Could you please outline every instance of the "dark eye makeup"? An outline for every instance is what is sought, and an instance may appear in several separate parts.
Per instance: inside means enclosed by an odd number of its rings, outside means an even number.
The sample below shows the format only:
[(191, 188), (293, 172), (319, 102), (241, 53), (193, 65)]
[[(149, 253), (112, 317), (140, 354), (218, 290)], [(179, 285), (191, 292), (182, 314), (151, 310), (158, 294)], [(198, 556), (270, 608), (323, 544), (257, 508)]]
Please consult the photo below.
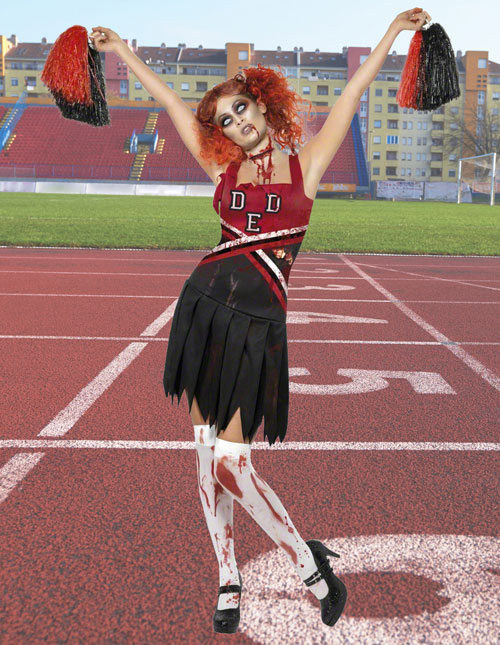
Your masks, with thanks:
[[(236, 111), (240, 110), (239, 109), (239, 107), (243, 106), (246, 107), (246, 103), (244, 102), (240, 103), (236, 106)], [(224, 117), (221, 122), (221, 126), (224, 127), (225, 127), (226, 123), (226, 119), (230, 117)], [(242, 111), (238, 113), (241, 113), (245, 110), (242, 110)]]

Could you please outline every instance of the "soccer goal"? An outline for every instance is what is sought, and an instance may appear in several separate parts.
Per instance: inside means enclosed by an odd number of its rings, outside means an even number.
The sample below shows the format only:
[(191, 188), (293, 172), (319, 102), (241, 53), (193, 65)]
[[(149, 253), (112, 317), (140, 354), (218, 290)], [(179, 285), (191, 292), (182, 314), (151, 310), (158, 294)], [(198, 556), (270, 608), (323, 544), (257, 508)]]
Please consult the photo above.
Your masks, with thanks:
[[(492, 206), (495, 204), (495, 193), (500, 193), (500, 168), (497, 162), (497, 153), (489, 153), (481, 155), (475, 156), (460, 159), (458, 167), (457, 192), (457, 203), (464, 201), (472, 201), (483, 202), (488, 200), (481, 196), (489, 196), (489, 201)], [(463, 193), (470, 195), (469, 199), (463, 200)]]

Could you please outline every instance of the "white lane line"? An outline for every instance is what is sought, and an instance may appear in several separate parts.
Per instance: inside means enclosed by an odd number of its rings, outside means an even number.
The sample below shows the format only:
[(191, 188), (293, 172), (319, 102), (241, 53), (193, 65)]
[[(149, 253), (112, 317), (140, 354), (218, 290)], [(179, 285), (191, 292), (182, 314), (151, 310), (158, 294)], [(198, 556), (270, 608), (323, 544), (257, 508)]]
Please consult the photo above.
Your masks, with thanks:
[[(496, 304), (500, 304), (500, 301), (475, 301), (419, 300), (405, 300), (397, 299), (393, 300), (381, 299), (359, 299), (351, 298), (347, 299), (335, 298), (303, 298), (289, 297), (287, 302), (295, 301), (340, 302), (365, 303), (374, 303), (389, 304), (392, 302), (421, 303), (440, 304), (483, 304), (487, 305)], [(173, 299), (178, 298), (178, 296), (160, 295), (147, 295), (99, 294), (75, 294), (69, 293), (65, 294), (57, 293), (36, 293), (8, 292), (0, 292), (0, 296), (58, 297), (95, 298), (156, 299), (156, 300)]]
[[(289, 343), (347, 344), (398, 345), (434, 346), (449, 345), (476, 345), (495, 346), (500, 345), (500, 341), (450, 341), (446, 342), (442, 341), (409, 341), (389, 340), (323, 339), (294, 339), (288, 338)], [(74, 336), (48, 336), (26, 335), (0, 335), (0, 340), (5, 339), (26, 340), (24, 339), (45, 340), (72, 340), (95, 341), (114, 341), (123, 342), (142, 341), (147, 340), (147, 342), (168, 342), (169, 337), (96, 337)]]
[(6, 499), (9, 494), (24, 477), (33, 469), (45, 453), (20, 453), (13, 456), (0, 470), (0, 503)]
[[(487, 279), (483, 280), (472, 279), (465, 281), (449, 278), (444, 278), (436, 276), (426, 276), (418, 273), (406, 271), (401, 269), (390, 269), (384, 267), (384, 270), (403, 274), (421, 277), (438, 281), (444, 281), (467, 286), (471, 286), (493, 290), (500, 290), (498, 287), (491, 287), (479, 284), (473, 284), (476, 282), (495, 282), (498, 280), (491, 280)], [(372, 265), (365, 263), (359, 263), (359, 265), (371, 268), (381, 268), (376, 265)], [(380, 279), (385, 280), (391, 280), (392, 278), (377, 276)]]
[[(394, 305), (415, 323), (437, 340), (445, 344), (444, 346), (495, 389), (500, 392), (500, 379), (496, 374), (459, 346), (452, 344), (452, 341), (433, 326), (408, 307), (402, 303), (394, 301)], [(342, 257), (346, 264), (352, 268), (356, 273), (365, 278), (368, 283), (386, 297), (394, 300), (395, 296), (381, 285), (374, 279), (355, 264), (347, 258)]]
[[(282, 443), (276, 443), (271, 446), (266, 442), (252, 442), (252, 449), (267, 450), (317, 450), (326, 451), (349, 450), (384, 451), (412, 451), (416, 450), (423, 451), (500, 451), (500, 443), (488, 442), (331, 442), (327, 441), (301, 442), (286, 441)], [(189, 449), (195, 449), (195, 441), (149, 441), (127, 440), (67, 440), (5, 439), (0, 441), (0, 448), (50, 448), (71, 449), (75, 448), (88, 449), (168, 450)]]
[[(71, 261), (78, 260), (118, 262), (129, 262), (162, 263), (166, 264), (175, 263), (185, 263), (189, 264), (193, 262), (192, 258), (187, 259), (151, 258), (145, 257), (141, 258), (135, 257), (128, 258), (118, 257), (102, 257), (98, 254), (92, 256), (52, 255), (29, 255), (19, 254), (9, 255), (0, 253), (0, 259), (17, 259), (51, 260), (55, 261), (66, 260)], [(497, 267), (498, 263), (493, 261), (488, 263), (487, 259), (497, 260), (499, 256), (436, 256), (439, 257), (459, 257), (464, 259), (468, 257), (474, 257), (486, 260), (487, 263), (483, 265), (477, 263), (460, 265), (460, 264), (449, 263), (449, 267), (483, 270)], [(303, 253), (299, 253), (294, 263), (294, 268), (300, 264), (316, 264), (320, 263), (332, 266), (343, 266), (342, 262), (333, 263), (332, 259), (329, 258), (305, 259)], [(436, 265), (431, 264), (387, 263), (388, 264), (373, 265), (377, 268), (384, 269), (389, 266), (400, 267), (437, 268), (442, 269), (446, 267), (444, 263)], [(164, 251), (156, 251), (156, 253), (170, 253), (169, 249)], [(51, 247), (19, 247), (22, 248), (53, 248)], [(203, 251), (198, 249), (189, 251), (199, 252), (202, 256)], [(427, 255), (417, 256), (414, 257), (430, 257)], [(357, 263), (363, 266), (370, 266), (363, 263)], [(11, 248), (13, 247), (0, 246), (0, 248)], [(122, 251), (122, 249), (114, 249), (117, 251)], [(344, 253), (344, 255), (349, 255), (349, 253)], [(433, 253), (432, 258), (436, 257)]]
[[(401, 257), (429, 258), (429, 254), (423, 254), (413, 253), (409, 254), (397, 253), (355, 252), (329, 252), (323, 251), (319, 252), (303, 250), (299, 255), (313, 258), (332, 255), (337, 256), (341, 255), (362, 256)], [(59, 249), (74, 251), (81, 250), (96, 251), (95, 247), (75, 247), (53, 246), (40, 246), (4, 245), (0, 245), (0, 248), (14, 249), (32, 249), (37, 248), (42, 250)], [(446, 259), (451, 258), (457, 258), (466, 259), (471, 258), (490, 259), (495, 259), (500, 258), (500, 255), (464, 255), (432, 254), (431, 258), (442, 257)], [(152, 250), (153, 253), (191, 253), (208, 252), (212, 249), (168, 249)], [(111, 251), (121, 253), (129, 251), (136, 252), (145, 252), (144, 248), (118, 248), (105, 247), (97, 249), (99, 252), (106, 251)]]
[(132, 343), (119, 354), (86, 386), (81, 390), (67, 406), (58, 413), (56, 417), (45, 426), (37, 436), (60, 436), (68, 432), (91, 406), (110, 386), (116, 379), (145, 348), (148, 343)]
[[(159, 272), (151, 273), (100, 271), (102, 272), (78, 271), (61, 271), (39, 270), (14, 270), (0, 269), (0, 273), (31, 274), (44, 275), (42, 274), (53, 275), (84, 275), (115, 276), (155, 277), (182, 277), (186, 278), (190, 276), (190, 273), (169, 273)], [(294, 271), (294, 279), (311, 280), (312, 277), (316, 280), (360, 280), (361, 278), (349, 276), (341, 276), (332, 274), (328, 275), (310, 275), (305, 276), (297, 275)], [(426, 276), (421, 277), (407, 278), (401, 278), (397, 277), (393, 278), (383, 277), (383, 281), (396, 281), (400, 282), (407, 281), (417, 281), (434, 280), (438, 278)], [(500, 282), (500, 279), (472, 279), (468, 282)]]
[[(500, 345), (500, 341), (424, 341), (375, 340), (357, 339), (294, 339), (288, 338), (289, 343), (347, 344), (398, 345), (434, 346), (449, 345), (476, 345), (495, 346)], [(0, 340), (4, 339), (27, 340), (71, 340), (94, 341), (107, 341), (130, 342), (136, 341), (159, 342), (168, 342), (169, 337), (96, 337), (74, 336), (48, 336), (26, 335), (0, 335)]]
[(124, 298), (128, 299), (132, 298), (143, 299), (169, 299), (176, 298), (179, 296), (157, 295), (142, 295), (106, 294), (100, 294), (52, 293), (29, 293), (15, 292), (17, 293), (0, 292), (0, 296), (20, 296), (55, 297), (72, 297), (95, 298)]
[[(85, 387), (77, 394), (69, 404), (56, 415), (40, 432), (37, 436), (61, 436), (68, 432), (89, 408), (110, 386), (116, 379), (147, 346), (148, 342), (132, 342), (120, 353)], [(45, 454), (39, 453), (34, 456), (30, 455), (16, 454), (6, 463), (0, 472), (0, 503), (5, 500), (10, 492), (36, 464)], [(169, 321), (173, 315), (177, 299), (154, 321), (141, 334), (160, 331)]]
[(140, 335), (143, 336), (156, 336), (168, 323), (173, 317), (178, 300), (177, 298), (157, 317), (154, 321), (150, 323)]

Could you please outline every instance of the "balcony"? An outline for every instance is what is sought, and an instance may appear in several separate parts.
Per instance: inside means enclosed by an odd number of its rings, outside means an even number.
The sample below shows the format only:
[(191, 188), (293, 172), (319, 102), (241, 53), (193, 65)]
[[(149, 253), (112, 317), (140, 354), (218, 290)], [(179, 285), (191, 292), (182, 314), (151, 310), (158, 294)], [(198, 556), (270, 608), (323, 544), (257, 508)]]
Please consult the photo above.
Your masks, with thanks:
[(444, 119), (444, 113), (432, 112), (431, 116), (431, 120), (434, 121), (441, 121), (441, 123)]
[(430, 163), (430, 167), (433, 168), (442, 168), (443, 164), (443, 161), (441, 160), (431, 160)]

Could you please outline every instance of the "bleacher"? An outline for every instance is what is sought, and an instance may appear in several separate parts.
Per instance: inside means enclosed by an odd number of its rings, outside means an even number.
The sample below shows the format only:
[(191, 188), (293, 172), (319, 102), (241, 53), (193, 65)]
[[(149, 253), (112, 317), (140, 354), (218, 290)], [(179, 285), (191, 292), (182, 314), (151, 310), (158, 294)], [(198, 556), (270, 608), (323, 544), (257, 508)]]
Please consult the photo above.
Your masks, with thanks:
[[(128, 152), (128, 142), (133, 131), (142, 132), (151, 109), (143, 107), (109, 107), (111, 126), (95, 127), (62, 117), (56, 106), (29, 105), (18, 122), (5, 149), (0, 152), (0, 178), (48, 178), (90, 180), (128, 180), (135, 155)], [(147, 153), (139, 181), (170, 183), (211, 183), (209, 177), (192, 156), (184, 144), (166, 111), (160, 108), (156, 125), (159, 141), (164, 140), (160, 153)], [(359, 123), (355, 115), (352, 126), (321, 180), (326, 183), (346, 183), (360, 185), (368, 183), (362, 175), (366, 168), (359, 132)], [(307, 123), (308, 136), (314, 136), (320, 129), (327, 117), (327, 113), (318, 112), (313, 120)], [(10, 106), (0, 105), (0, 120)]]

